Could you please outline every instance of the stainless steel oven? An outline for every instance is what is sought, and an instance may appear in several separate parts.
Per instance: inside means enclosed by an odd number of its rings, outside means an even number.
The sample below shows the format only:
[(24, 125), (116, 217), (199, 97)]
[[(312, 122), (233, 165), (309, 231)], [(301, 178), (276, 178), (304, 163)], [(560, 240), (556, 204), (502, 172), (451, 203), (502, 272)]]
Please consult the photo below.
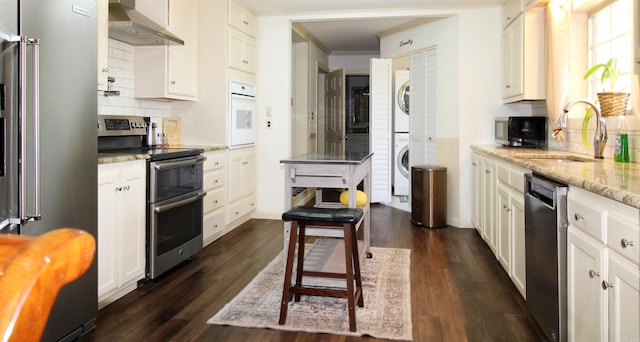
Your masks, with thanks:
[(195, 156), (149, 162), (148, 214), (147, 261), (147, 278), (153, 279), (180, 263), (191, 257), (203, 248), (202, 226), (203, 198), (207, 194), (203, 190), (203, 163), (206, 157), (198, 155)]

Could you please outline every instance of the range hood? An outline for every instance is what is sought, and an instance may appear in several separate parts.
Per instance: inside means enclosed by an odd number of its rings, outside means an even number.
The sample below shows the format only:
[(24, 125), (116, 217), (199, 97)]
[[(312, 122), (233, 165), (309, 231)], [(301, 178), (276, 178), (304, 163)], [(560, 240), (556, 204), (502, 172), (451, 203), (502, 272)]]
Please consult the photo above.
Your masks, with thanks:
[(172, 45), (184, 45), (184, 41), (179, 38), (168, 31), (163, 27), (150, 19), (136, 9), (135, 0), (109, 0), (109, 25), (108, 36), (113, 39), (137, 46)]

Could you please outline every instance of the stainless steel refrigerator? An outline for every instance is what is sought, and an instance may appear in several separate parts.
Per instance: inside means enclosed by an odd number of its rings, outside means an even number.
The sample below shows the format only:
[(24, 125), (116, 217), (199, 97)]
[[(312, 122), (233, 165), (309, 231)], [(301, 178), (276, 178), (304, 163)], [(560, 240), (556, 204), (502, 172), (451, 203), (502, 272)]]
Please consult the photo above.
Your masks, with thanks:
[[(97, 237), (97, 150), (96, 121), (97, 115), (96, 68), (96, 0), (1, 0), (0, 5), (0, 169), (0, 232), (13, 234), (38, 235), (57, 228), (66, 227), (82, 229)], [(51, 311), (42, 339), (46, 341), (73, 339), (94, 327), (97, 310), (97, 268), (95, 258), (92, 265), (82, 277), (62, 288)]]

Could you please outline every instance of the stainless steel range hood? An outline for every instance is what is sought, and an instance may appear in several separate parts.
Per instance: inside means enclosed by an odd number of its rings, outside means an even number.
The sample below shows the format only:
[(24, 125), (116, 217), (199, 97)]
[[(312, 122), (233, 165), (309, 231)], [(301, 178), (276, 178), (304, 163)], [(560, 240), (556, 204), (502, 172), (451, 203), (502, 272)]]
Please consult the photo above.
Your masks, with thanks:
[(136, 46), (171, 45), (184, 45), (184, 41), (174, 35), (163, 27), (136, 10), (135, 0), (109, 0), (109, 37)]

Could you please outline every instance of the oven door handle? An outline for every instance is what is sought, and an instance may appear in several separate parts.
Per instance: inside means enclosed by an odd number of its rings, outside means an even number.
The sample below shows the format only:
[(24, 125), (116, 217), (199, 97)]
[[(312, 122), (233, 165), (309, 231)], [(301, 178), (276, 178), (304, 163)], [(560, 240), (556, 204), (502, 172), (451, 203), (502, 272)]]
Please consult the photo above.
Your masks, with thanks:
[(155, 207), (154, 210), (156, 213), (160, 213), (191, 203), (196, 201), (202, 198), (207, 194), (206, 192), (202, 192), (192, 197), (169, 204), (161, 206)]
[(207, 159), (206, 156), (199, 156), (196, 158), (191, 158), (184, 160), (169, 162), (156, 162), (154, 166), (155, 170), (163, 170), (173, 168), (186, 166), (193, 165), (204, 162)]

